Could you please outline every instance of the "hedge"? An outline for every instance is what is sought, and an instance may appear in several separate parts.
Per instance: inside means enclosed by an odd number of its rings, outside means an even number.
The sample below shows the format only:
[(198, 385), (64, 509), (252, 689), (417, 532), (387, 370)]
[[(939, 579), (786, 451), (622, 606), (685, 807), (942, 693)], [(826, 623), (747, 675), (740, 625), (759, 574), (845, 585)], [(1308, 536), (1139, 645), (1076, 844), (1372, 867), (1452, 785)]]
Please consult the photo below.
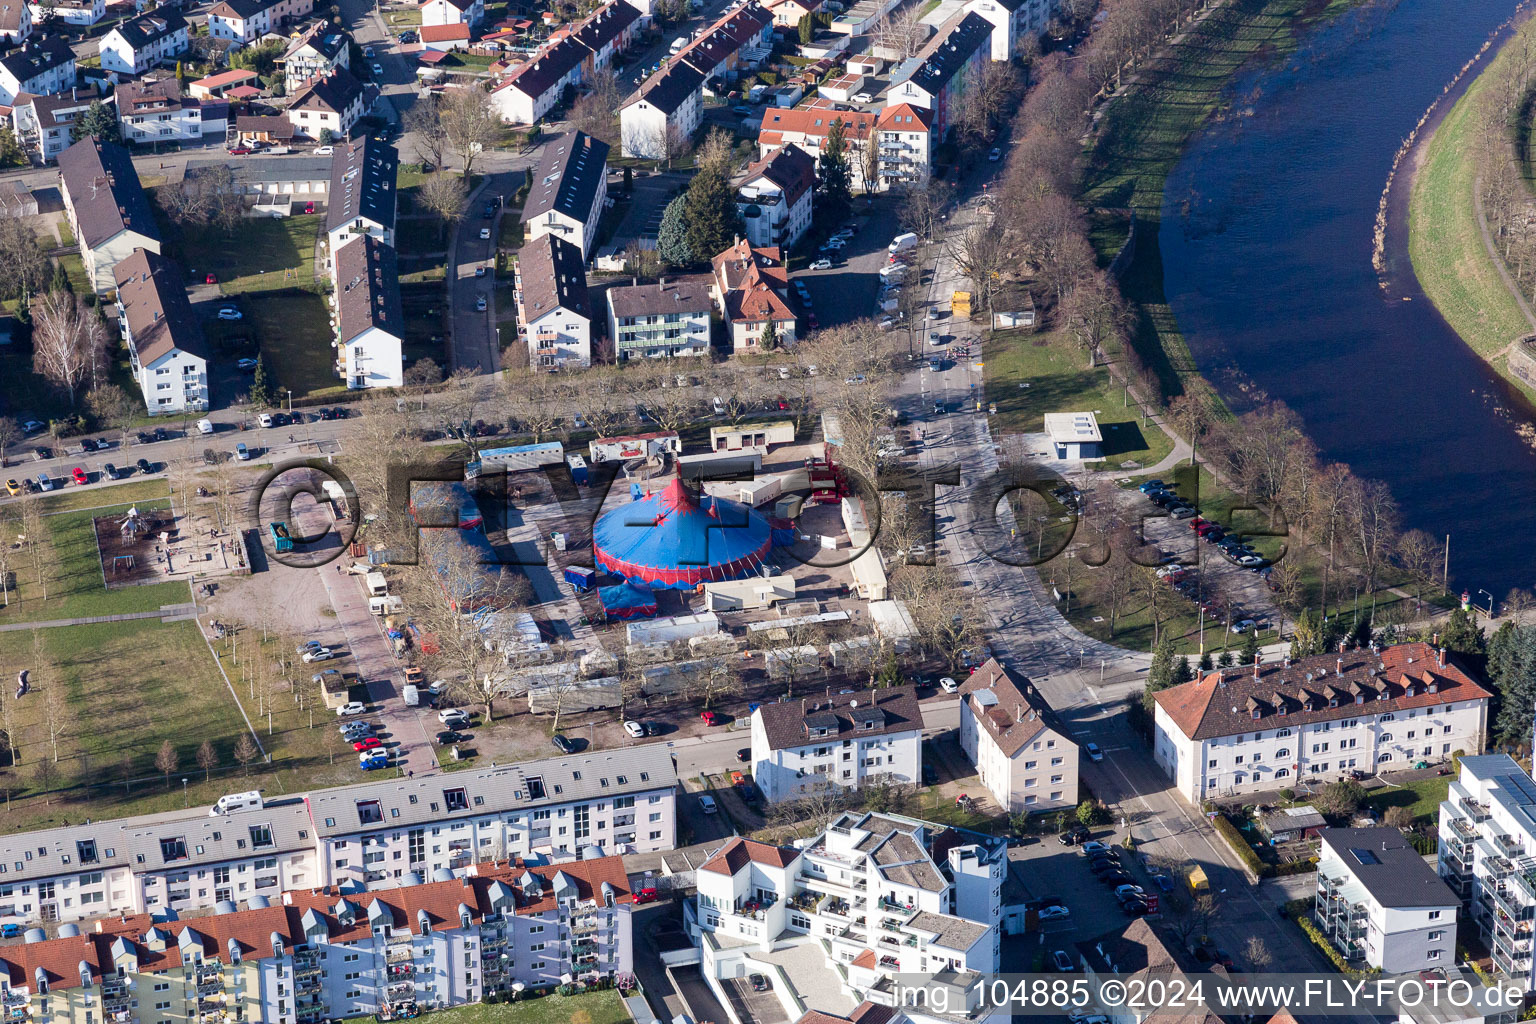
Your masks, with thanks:
[(1259, 878), (1273, 877), (1276, 872), (1274, 866), (1264, 863), (1249, 845), (1238, 829), (1224, 813), (1217, 813), (1212, 820), (1216, 831), (1224, 838), (1232, 849), (1252, 873)]
[(1313, 872), (1317, 870), (1317, 862), (1315, 858), (1304, 858), (1295, 860), (1287, 861), (1273, 866), (1273, 877), (1282, 877)]
[(1380, 973), (1379, 968), (1369, 967), (1363, 969), (1351, 967), (1341, 954), (1321, 932), (1308, 914), (1294, 918), (1297, 924), (1309, 938), (1328, 958), (1340, 973), (1351, 975), (1367, 975)]

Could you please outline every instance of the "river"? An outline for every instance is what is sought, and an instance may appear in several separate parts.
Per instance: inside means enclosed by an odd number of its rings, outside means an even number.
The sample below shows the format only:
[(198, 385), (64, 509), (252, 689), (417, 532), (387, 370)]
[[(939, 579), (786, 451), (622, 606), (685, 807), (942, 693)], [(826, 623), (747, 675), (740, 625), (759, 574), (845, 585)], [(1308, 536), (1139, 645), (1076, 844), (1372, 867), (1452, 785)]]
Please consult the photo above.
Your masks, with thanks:
[[(1513, 0), (1400, 0), (1360, 8), (1311, 32), (1291, 57), (1249, 70), (1232, 85), (1232, 110), (1197, 134), (1167, 182), (1159, 237), (1169, 301), (1199, 366), (1237, 410), (1261, 394), (1283, 401), (1298, 413), (1325, 460), (1347, 462), (1358, 475), (1387, 482), (1401, 509), (1404, 528), (1423, 528), (1441, 541), (1449, 534), (1451, 586), (1494, 593), (1501, 601), (1511, 587), (1536, 585), (1536, 549), (1529, 532), (1536, 501), (1536, 453), (1519, 439), (1513, 425), (1531, 412), (1444, 322), (1412, 280), (1401, 216), (1387, 237), (1392, 288), (1383, 292), (1371, 263), (1372, 232), (1379, 198), (1396, 149), (1431, 102), (1493, 30), (1513, 13)], [(1400, 172), (1394, 193), (1405, 194), (1407, 179)]]

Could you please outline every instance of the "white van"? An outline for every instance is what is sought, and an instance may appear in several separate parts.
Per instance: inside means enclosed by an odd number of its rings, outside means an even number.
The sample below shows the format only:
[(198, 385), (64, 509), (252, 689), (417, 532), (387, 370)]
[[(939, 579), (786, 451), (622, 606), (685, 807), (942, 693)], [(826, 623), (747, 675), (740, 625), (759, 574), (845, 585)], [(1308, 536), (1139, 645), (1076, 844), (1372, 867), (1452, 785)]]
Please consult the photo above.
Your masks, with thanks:
[(210, 816), (217, 816), (247, 809), (259, 809), (263, 807), (263, 799), (259, 791), (251, 791), (243, 793), (231, 794), (220, 797), (209, 811)]
[(894, 254), (909, 251), (917, 247), (918, 241), (916, 233), (908, 232), (896, 236), (888, 247), (889, 253)]
[(402, 693), (403, 701), (406, 706), (413, 707), (419, 706), (421, 702), (419, 688), (414, 685), (404, 685)]
[(204, 435), (212, 435), (215, 431), (214, 424), (208, 419), (204, 418), (197, 421), (197, 427), (200, 433)]

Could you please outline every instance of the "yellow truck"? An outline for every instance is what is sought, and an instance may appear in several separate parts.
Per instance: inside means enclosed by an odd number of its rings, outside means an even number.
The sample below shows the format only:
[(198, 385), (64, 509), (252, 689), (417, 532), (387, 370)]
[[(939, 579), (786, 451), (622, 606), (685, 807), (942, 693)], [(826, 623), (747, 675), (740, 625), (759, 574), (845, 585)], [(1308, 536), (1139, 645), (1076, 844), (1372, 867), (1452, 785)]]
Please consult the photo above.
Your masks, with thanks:
[(1187, 879), (1188, 886), (1192, 894), (1197, 894), (1209, 890), (1208, 878), (1201, 867), (1197, 866), (1190, 870)]
[(963, 291), (955, 291), (952, 296), (951, 308), (952, 316), (968, 319), (972, 316), (972, 298), (971, 293)]

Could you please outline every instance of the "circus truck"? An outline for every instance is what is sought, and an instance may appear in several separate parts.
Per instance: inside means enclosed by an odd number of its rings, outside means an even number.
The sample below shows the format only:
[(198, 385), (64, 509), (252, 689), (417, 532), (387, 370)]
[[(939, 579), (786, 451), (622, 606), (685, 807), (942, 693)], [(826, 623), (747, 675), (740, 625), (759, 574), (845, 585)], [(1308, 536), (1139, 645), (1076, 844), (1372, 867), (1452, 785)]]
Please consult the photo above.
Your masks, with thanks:
[(609, 461), (626, 461), (639, 458), (647, 458), (665, 453), (676, 455), (682, 451), (680, 436), (675, 432), (658, 432), (648, 434), (595, 439), (589, 443), (589, 455), (594, 463)]

